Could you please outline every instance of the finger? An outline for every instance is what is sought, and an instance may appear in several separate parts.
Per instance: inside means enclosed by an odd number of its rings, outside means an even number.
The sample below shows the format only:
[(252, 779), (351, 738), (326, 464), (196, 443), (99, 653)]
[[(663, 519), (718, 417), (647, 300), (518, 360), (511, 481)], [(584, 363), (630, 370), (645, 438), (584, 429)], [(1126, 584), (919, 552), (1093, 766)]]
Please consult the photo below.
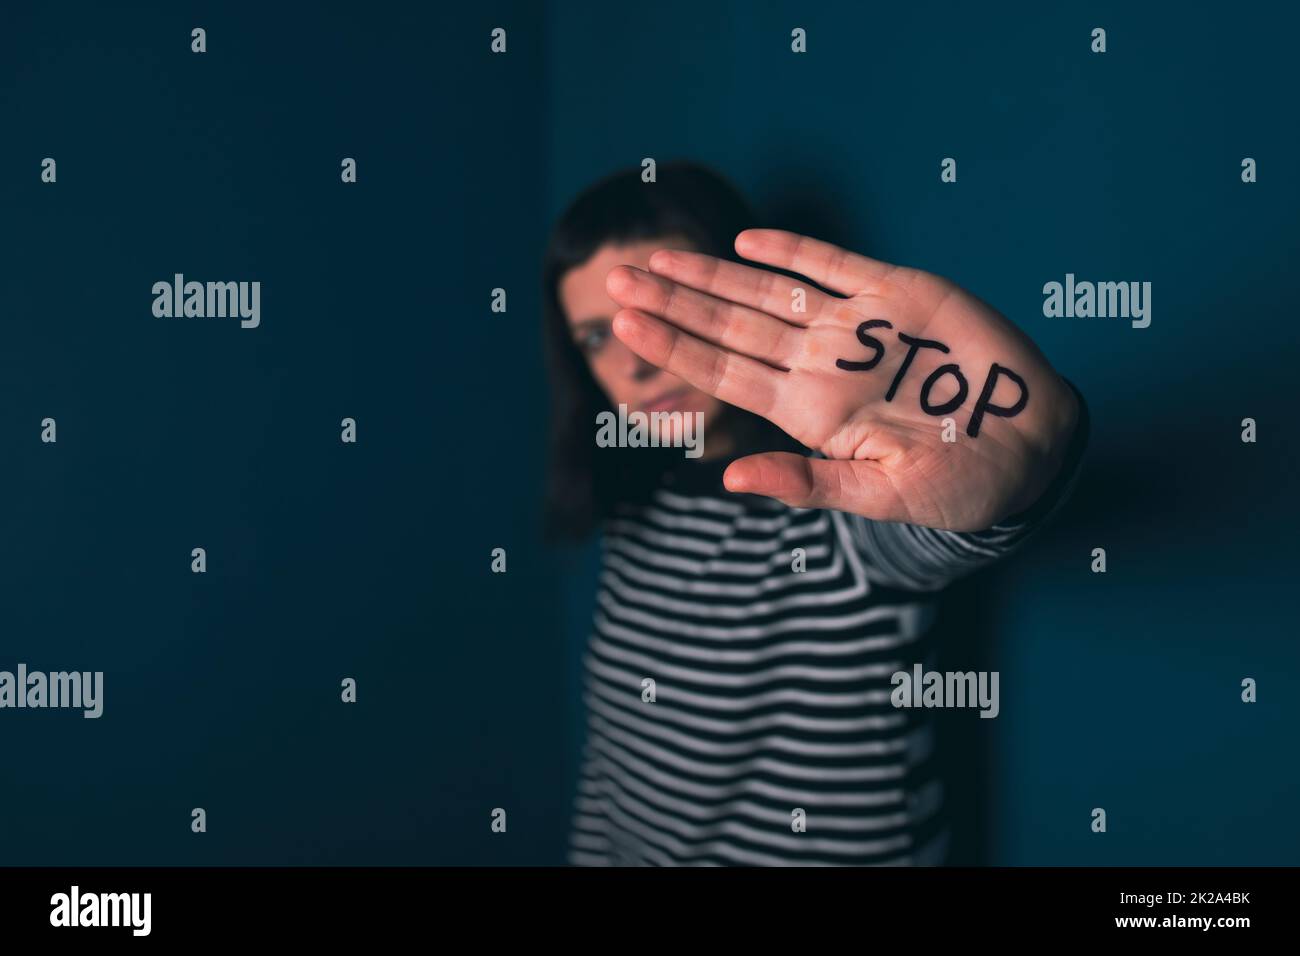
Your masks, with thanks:
[(613, 333), (634, 352), (646, 360), (725, 402), (745, 409), (768, 418), (777, 405), (777, 397), (786, 374), (751, 358), (707, 343), (666, 322), (638, 310), (624, 309), (615, 314), (612, 324)]
[(895, 270), (894, 266), (809, 237), (781, 230), (753, 229), (741, 232), (734, 241), (737, 253), (747, 259), (804, 275), (826, 288), (845, 295), (852, 296), (875, 291), (882, 280)]
[(806, 326), (812, 317), (842, 301), (829, 296), (810, 285), (769, 270), (754, 268), (699, 253), (675, 250), (658, 250), (649, 259), (650, 271), (705, 293), (755, 309), (795, 325)]
[(909, 517), (903, 502), (879, 462), (868, 460), (832, 460), (809, 457), (786, 452), (773, 452), (748, 456), (734, 461), (723, 474), (724, 486), (731, 492), (756, 494), (775, 498), (792, 507), (805, 508), (826, 508), (854, 513), (879, 521), (904, 521)]
[(764, 313), (711, 296), (657, 275), (627, 266), (617, 266), (609, 272), (606, 283), (607, 292), (622, 307), (641, 310), (666, 319), (674, 325), (709, 342), (783, 369), (788, 369), (799, 348), (800, 329)]

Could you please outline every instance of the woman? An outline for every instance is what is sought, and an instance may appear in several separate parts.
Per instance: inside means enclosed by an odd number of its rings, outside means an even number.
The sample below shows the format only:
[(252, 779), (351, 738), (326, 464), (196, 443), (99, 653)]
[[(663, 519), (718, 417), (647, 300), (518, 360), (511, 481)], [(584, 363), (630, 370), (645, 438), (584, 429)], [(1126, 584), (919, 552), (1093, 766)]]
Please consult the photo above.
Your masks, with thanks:
[[(612, 176), (585, 191), (559, 219), (548, 247), (544, 279), (555, 426), (548, 511), (552, 532), (571, 538), (602, 531), (602, 569), (585, 666), (588, 727), (569, 861), (597, 865), (933, 864), (943, 862), (946, 844), (941, 781), (934, 774), (929, 710), (907, 708), (894, 676), (926, 662), (926, 637), (936, 593), (951, 580), (1008, 554), (1060, 507), (1073, 485), (1089, 430), (1082, 396), (1055, 373), (1031, 341), (988, 306), (940, 277), (883, 263), (790, 233), (756, 229), (744, 202), (724, 180), (696, 165), (660, 166), (657, 183), (643, 183), (637, 169)], [(624, 414), (661, 412), (656, 447), (600, 447), (597, 416), (620, 408)], [(682, 424), (689, 418), (703, 429), (702, 455), (687, 457)], [(740, 258), (806, 278), (741, 264)]]

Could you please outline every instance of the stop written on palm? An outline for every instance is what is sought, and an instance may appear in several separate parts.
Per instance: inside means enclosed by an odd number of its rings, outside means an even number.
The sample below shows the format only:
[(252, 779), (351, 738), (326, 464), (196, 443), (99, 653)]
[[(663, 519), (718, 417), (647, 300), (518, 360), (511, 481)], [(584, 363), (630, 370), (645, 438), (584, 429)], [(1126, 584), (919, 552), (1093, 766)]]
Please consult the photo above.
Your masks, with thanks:
[(1028, 336), (989, 305), (945, 278), (862, 256), (816, 239), (778, 230), (755, 229), (739, 233), (734, 247), (743, 259), (804, 276), (807, 280), (702, 254), (668, 249), (655, 252), (646, 271), (622, 265), (609, 272), (605, 286), (621, 310), (614, 316), (613, 333), (638, 355), (724, 401), (767, 418), (823, 458), (773, 452), (746, 456), (730, 464), (724, 480), (731, 491), (768, 495), (793, 506), (833, 508), (887, 521), (902, 521), (960, 531), (982, 530), (1033, 504), (1059, 469), (1078, 417), (1078, 399)]

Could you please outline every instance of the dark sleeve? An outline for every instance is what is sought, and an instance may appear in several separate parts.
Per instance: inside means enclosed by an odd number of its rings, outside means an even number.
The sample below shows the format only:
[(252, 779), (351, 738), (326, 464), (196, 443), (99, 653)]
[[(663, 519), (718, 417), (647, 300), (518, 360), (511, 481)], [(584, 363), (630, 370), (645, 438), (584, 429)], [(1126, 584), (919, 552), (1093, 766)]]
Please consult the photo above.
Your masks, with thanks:
[(1050, 521), (1070, 497), (1077, 483), (1085, 450), (1090, 439), (1090, 415), (1083, 395), (1069, 380), (1065, 380), (1078, 399), (1078, 416), (1073, 436), (1056, 477), (1036, 502), (1024, 511), (1006, 518), (991, 528), (977, 532), (955, 532), (893, 522), (879, 522), (854, 515), (846, 515), (850, 537), (864, 561), (868, 576), (879, 583), (908, 590), (929, 591), (938, 590), (958, 578), (994, 562), (1017, 549), (1036, 531)]

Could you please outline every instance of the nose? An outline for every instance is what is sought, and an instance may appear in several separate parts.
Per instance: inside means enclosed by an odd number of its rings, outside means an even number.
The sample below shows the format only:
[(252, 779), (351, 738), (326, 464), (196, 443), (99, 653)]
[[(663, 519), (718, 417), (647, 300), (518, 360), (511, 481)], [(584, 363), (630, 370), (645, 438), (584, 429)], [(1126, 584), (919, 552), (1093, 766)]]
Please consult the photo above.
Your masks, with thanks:
[(644, 382), (654, 377), (660, 371), (658, 367), (647, 362), (630, 349), (621, 343), (617, 343), (620, 350), (620, 372), (626, 378), (638, 383)]
[(654, 377), (660, 371), (659, 368), (645, 361), (638, 356), (635, 358), (637, 363), (632, 377), (636, 382), (644, 382)]

